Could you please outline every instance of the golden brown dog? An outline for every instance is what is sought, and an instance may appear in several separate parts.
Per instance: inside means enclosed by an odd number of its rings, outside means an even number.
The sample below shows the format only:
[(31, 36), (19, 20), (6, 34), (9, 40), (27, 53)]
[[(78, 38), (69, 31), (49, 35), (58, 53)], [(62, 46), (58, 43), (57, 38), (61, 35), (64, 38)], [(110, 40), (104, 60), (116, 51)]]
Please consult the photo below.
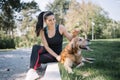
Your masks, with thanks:
[(60, 57), (61, 55), (61, 60), (59, 61), (63, 64), (64, 64), (65, 69), (69, 72), (67, 73), (73, 73), (72, 68), (73, 64), (76, 64), (78, 68), (79, 67), (83, 65), (84, 65), (83, 61), (90, 62), (92, 62), (82, 57), (81, 53), (82, 49), (90, 50), (91, 49), (87, 46), (89, 41), (90, 40), (85, 39), (81, 37), (76, 37), (72, 39), (70, 43), (68, 43), (68, 44), (63, 50), (63, 52), (62, 50)]

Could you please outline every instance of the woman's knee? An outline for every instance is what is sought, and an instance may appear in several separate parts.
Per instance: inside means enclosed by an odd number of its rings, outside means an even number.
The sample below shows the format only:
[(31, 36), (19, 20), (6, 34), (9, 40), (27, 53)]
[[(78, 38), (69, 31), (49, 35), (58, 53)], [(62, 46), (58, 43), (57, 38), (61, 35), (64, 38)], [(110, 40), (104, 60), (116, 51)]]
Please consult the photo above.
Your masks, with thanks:
[(35, 45), (34, 44), (32, 48), (33, 50), (40, 49), (41, 49), (42, 46), (36, 44)]
[(40, 45), (35, 44), (34, 46), (33, 44), (33, 48), (36, 48)]

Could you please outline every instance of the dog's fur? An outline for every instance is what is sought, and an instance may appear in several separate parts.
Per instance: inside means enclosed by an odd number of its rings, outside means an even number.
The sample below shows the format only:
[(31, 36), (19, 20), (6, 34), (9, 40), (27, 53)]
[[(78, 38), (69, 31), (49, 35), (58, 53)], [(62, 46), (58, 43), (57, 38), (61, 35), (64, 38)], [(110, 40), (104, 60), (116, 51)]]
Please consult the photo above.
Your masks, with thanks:
[(67, 73), (73, 73), (72, 68), (73, 64), (76, 64), (78, 68), (79, 67), (81, 66), (84, 65), (83, 61), (90, 62), (90, 61), (82, 57), (81, 53), (82, 49), (87, 49), (87, 50), (91, 49), (87, 46), (89, 41), (90, 40), (85, 39), (81, 37), (75, 37), (75, 39), (74, 37), (63, 50), (63, 52), (62, 50), (60, 57), (61, 55), (61, 60), (59, 61), (63, 64), (64, 64), (65, 69), (69, 72)]

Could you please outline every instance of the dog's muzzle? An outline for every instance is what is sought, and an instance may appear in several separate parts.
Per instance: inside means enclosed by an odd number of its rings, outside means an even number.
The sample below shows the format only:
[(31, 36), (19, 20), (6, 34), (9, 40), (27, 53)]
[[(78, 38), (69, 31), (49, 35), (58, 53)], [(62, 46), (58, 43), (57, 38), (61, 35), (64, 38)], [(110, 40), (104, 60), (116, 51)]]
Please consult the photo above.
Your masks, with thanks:
[(89, 43), (90, 40), (87, 39), (87, 45), (80, 45), (79, 48), (86, 50), (93, 51), (93, 50), (89, 48), (90, 41)]

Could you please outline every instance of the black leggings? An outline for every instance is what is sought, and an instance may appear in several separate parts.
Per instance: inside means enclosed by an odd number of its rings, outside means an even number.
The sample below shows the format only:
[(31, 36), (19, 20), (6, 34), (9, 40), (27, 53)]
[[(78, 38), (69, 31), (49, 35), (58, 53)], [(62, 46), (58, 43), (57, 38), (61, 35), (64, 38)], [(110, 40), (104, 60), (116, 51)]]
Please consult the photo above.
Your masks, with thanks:
[(36, 70), (39, 66), (40, 68), (41, 63), (55, 62), (57, 61), (52, 55), (47, 52), (43, 46), (38, 45), (34, 45), (32, 49), (32, 51), (30, 59), (30, 68), (32, 68)]

